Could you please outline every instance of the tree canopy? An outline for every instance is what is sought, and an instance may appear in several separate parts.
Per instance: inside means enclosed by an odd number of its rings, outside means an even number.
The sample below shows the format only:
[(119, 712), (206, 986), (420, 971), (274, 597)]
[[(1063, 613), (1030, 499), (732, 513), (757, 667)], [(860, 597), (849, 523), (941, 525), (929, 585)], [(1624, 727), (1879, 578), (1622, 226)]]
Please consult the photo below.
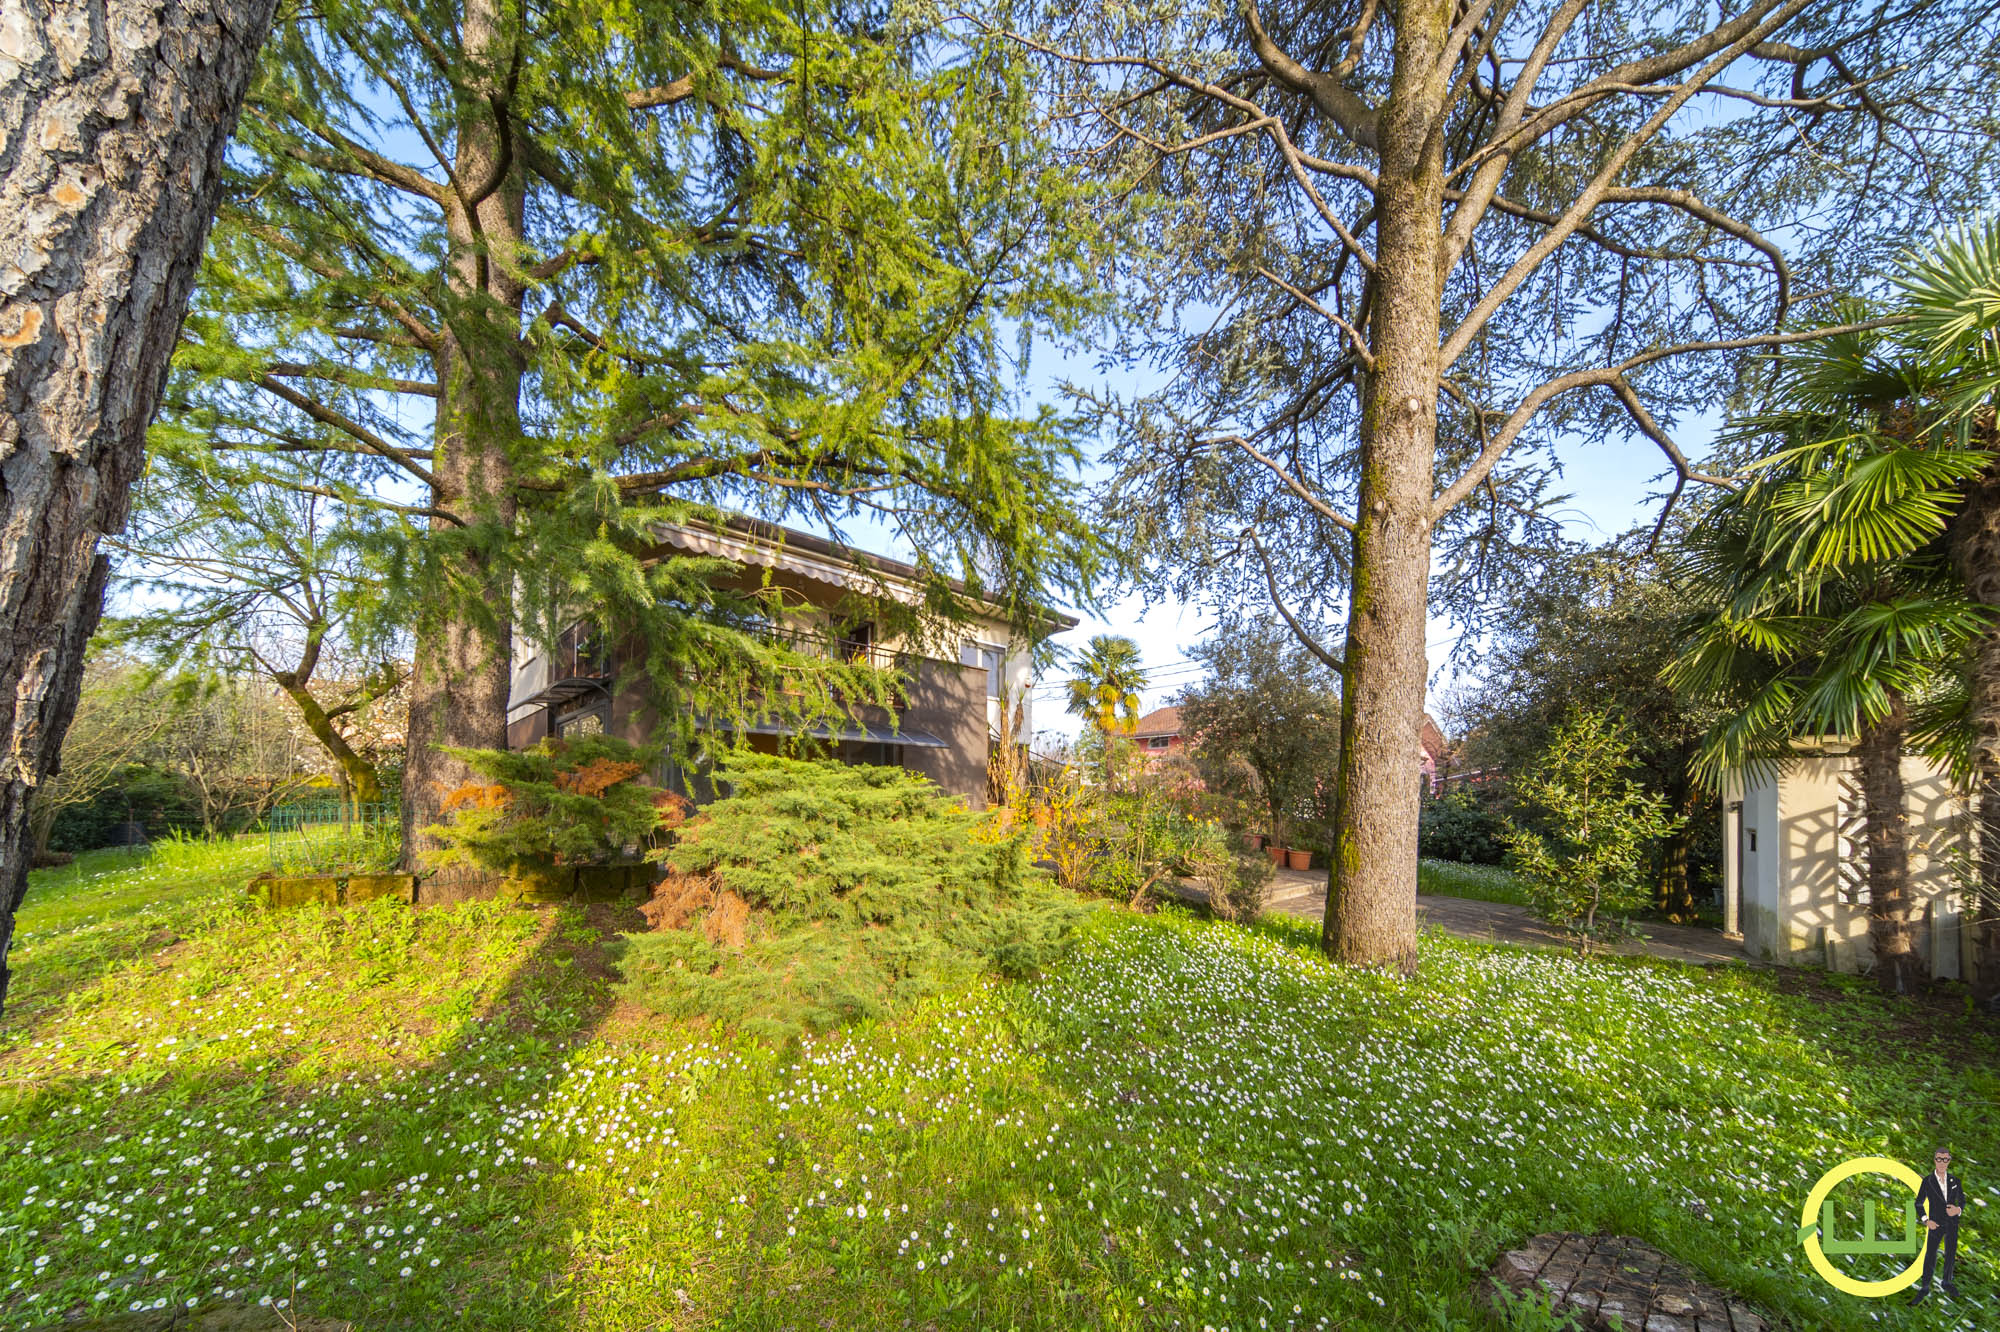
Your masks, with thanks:
[[(1272, 838), (1300, 838), (1295, 844), (1318, 846), (1327, 825), (1340, 739), (1338, 679), (1283, 627), (1266, 619), (1224, 622), (1191, 653), (1207, 670), (1203, 679), (1177, 697), (1183, 730), (1211, 787), (1227, 788), (1226, 766), (1233, 760), (1245, 761), (1254, 773)], [(1410, 769), (1413, 783), (1416, 770), (1413, 757)]]
[(1605, 0), (1358, 0), (1330, 5), (1243, 3), (1173, 10), (996, 0), (988, 23), (1043, 59), (1056, 124), (1081, 162), (1132, 198), (1146, 245), (1119, 260), (1132, 317), (1118, 355), (1156, 370), (1158, 388), (1084, 398), (1115, 433), (1108, 501), (1158, 585), (1226, 607), (1268, 597), (1342, 676), (1345, 714), (1325, 943), (1336, 958), (1413, 966), (1417, 798), (1404, 772), (1422, 714), (1427, 611), (1439, 607), (1477, 623), (1496, 584), (1531, 575), (1554, 473), (1573, 444), (1627, 440), (1657, 457), (1673, 491), (1712, 480), (1675, 430), (1690, 415), (1742, 389), (1750, 352), (1819, 336), (1844, 318), (1826, 294), (1854, 287), (1916, 229), (1950, 220), (1987, 188), (1996, 138), (1986, 80), (2000, 28), (1989, 7), (1960, 0), (1755, 0), (1727, 11), (1696, 3), (1640, 8)]
[(925, 610), (947, 620), (977, 598), (1025, 621), (1052, 598), (1085, 596), (1101, 561), (1092, 530), (1066, 497), (1078, 460), (1072, 423), (1049, 411), (1015, 411), (1011, 374), (1033, 335), (1063, 335), (1091, 310), (1088, 229), (1053, 226), (1052, 197), (1072, 188), (1042, 169), (1016, 60), (994, 44), (942, 45), (867, 4), (733, 7), (727, 15), (662, 3), (517, 7), (425, 0), (388, 6), (333, 2), (282, 17), (247, 102), (202, 280), (178, 357), (155, 466), (237, 491), (268, 487), (324, 496), (363, 533), (372, 579), (358, 619), (408, 626), (416, 637), (410, 773), (419, 802), (463, 778), (443, 747), (500, 745), (513, 632), (547, 645), (586, 608), (642, 640), (671, 717), (837, 709), (842, 693), (879, 694), (883, 686), (838, 667), (798, 670), (798, 653), (742, 629), (780, 611), (773, 589), (726, 590), (721, 561), (659, 553), (655, 527), (742, 512), (838, 532), (863, 519), (913, 551), (928, 583)]
[(1067, 710), (1107, 736), (1117, 732), (1130, 732), (1139, 720), (1140, 695), (1148, 682), (1137, 643), (1124, 636), (1095, 634), (1073, 660), (1076, 674), (1067, 684)]

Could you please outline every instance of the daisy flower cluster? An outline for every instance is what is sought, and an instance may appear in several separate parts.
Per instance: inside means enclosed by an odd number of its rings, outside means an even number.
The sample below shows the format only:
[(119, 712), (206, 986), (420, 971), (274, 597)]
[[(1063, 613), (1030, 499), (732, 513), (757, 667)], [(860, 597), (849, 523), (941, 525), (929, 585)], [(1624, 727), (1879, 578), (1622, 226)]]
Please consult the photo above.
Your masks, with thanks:
[[(426, 913), (374, 903), (259, 918), (217, 908), (167, 952), (102, 964), (60, 1004), (27, 1005), (0, 1045), (0, 1326), (34, 1328), (89, 1314), (260, 1303), (375, 1325), (598, 1328), (675, 1325), (1277, 1329), (1484, 1325), (1472, 1288), (1498, 1249), (1539, 1230), (1637, 1233), (1801, 1326), (1861, 1328), (1866, 1320), (1807, 1271), (1794, 1241), (1798, 1203), (1824, 1168), (1855, 1154), (1921, 1157), (1940, 1134), (1968, 1161), (2000, 1159), (2000, 1123), (1965, 1049), (1884, 1037), (1882, 1001), (1788, 996), (1771, 976), (1519, 952), (1426, 936), (1416, 979), (1335, 969), (1300, 931), (1099, 912), (1063, 965), (1030, 982), (982, 982), (882, 1021), (777, 1047), (624, 1009), (591, 955), (607, 938), (580, 913), (478, 903)], [(1975, 1237), (1961, 1256), (1961, 1286), (1990, 1294), (1997, 1275)], [(1996, 1185), (1972, 1178), (1976, 1238)], [(1914, 1326), (1971, 1328), (1949, 1305)]]

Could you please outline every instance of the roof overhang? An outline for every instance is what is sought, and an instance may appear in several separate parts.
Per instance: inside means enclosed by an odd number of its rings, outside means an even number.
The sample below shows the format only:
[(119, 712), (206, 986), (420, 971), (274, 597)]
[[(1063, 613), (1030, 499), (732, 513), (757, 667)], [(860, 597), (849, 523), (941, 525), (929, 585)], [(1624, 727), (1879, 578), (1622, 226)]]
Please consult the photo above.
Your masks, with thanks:
[[(909, 606), (922, 606), (926, 599), (926, 573), (912, 563), (859, 551), (819, 535), (744, 516), (731, 516), (719, 524), (659, 524), (653, 529), (661, 539), (685, 551), (776, 570), (870, 596), (887, 596)], [(1046, 608), (1035, 613), (1037, 621), (1057, 632), (1077, 627), (1079, 619)], [(945, 580), (954, 590), (975, 600), (983, 609), (1004, 618), (1004, 608), (971, 592), (960, 578)]]

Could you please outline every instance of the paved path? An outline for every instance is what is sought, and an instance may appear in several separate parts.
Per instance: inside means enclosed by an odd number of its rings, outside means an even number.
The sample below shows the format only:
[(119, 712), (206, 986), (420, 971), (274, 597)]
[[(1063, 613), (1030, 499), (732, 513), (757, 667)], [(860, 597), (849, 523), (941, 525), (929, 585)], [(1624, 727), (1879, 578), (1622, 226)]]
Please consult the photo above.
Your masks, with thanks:
[[(1433, 895), (1418, 896), (1419, 923), (1435, 925), (1456, 936), (1531, 947), (1552, 947), (1573, 951), (1574, 945), (1520, 906)], [(1736, 946), (1711, 929), (1646, 922), (1641, 924), (1642, 937), (1622, 940), (1609, 951), (1704, 965), (1739, 964), (1753, 966), (1769, 965), (1749, 958)], [(1280, 869), (1267, 894), (1267, 909), (1316, 921), (1324, 917), (1326, 880), (1323, 871), (1304, 872)]]

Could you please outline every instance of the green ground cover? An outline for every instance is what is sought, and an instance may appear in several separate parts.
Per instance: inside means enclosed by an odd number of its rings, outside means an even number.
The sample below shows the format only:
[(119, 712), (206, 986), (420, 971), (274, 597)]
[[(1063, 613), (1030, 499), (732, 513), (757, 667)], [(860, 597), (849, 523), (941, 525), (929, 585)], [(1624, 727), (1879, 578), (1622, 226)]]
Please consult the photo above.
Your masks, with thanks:
[[(1418, 980), (1337, 971), (1311, 951), (1311, 929), (1097, 912), (1067, 960), (1035, 981), (978, 983), (888, 1020), (777, 1048), (618, 1005), (610, 953), (637, 916), (613, 907), (520, 909), (485, 903), (418, 912), (386, 902), (257, 916), (239, 906), (241, 849), (223, 848), (203, 875), (82, 864), (32, 885), (15, 1000), (0, 1027), (0, 1326), (37, 1328), (83, 1312), (263, 1301), (372, 1328), (1488, 1328), (1470, 1287), (1500, 1247), (1540, 1229), (1640, 1234), (1804, 1328), (1991, 1328), (2000, 1276), (1987, 1238), (2000, 1214), (2000, 1083), (1992, 1034), (1922, 1028), (1873, 995), (1811, 990), (1779, 974), (1521, 952), (1425, 935)], [(1959, 1283), (1978, 1305), (1872, 1306), (1835, 1295), (1807, 1271), (1795, 1239), (1799, 1202), (1820, 1171), (1854, 1154), (1922, 1161), (1937, 1138), (1953, 1144), (1973, 1195)]]
[(1419, 862), (1418, 883), (1419, 893), (1525, 906), (1530, 905), (1525, 888), (1518, 876), (1502, 866), (1475, 864), (1424, 858)]

